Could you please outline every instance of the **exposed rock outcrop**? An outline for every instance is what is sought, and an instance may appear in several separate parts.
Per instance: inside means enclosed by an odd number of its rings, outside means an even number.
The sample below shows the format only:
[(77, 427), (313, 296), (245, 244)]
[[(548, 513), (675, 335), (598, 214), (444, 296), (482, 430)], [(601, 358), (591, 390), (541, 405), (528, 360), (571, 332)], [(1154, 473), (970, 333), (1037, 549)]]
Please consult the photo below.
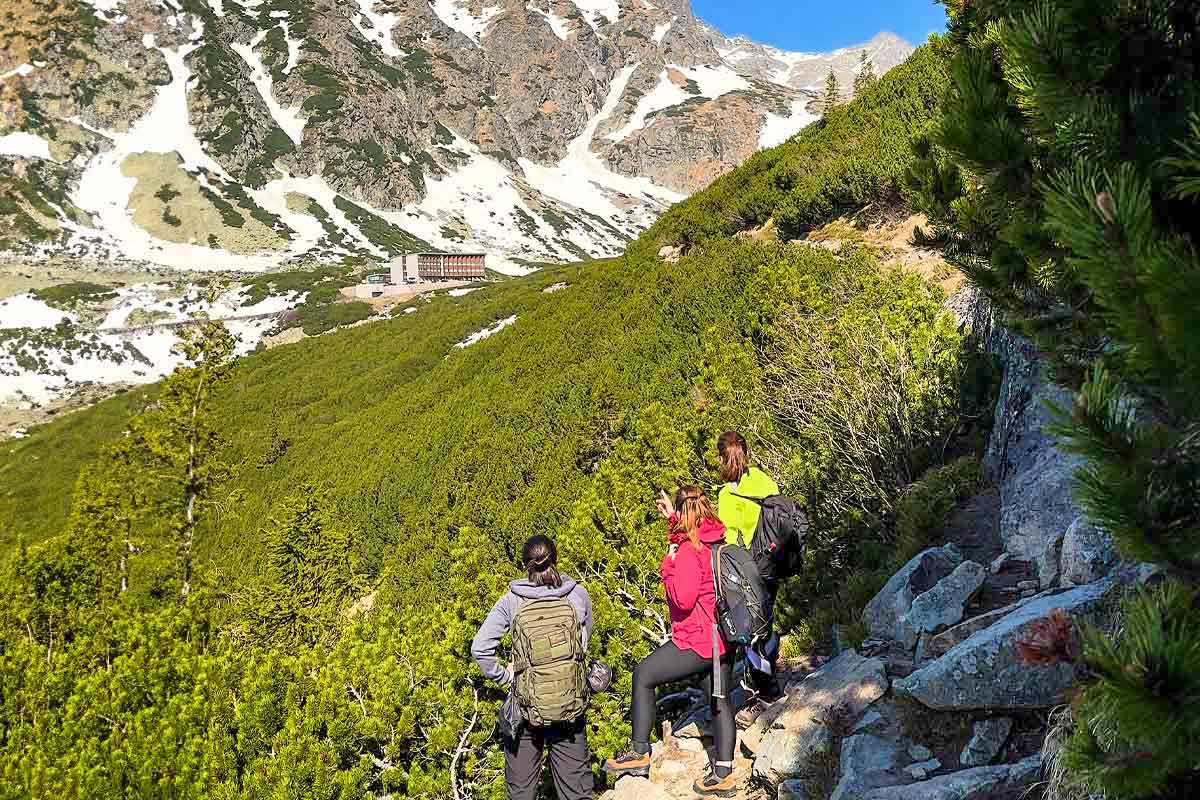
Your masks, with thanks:
[(972, 737), (959, 756), (960, 764), (966, 767), (986, 766), (1000, 753), (1013, 727), (1013, 719), (1006, 717), (995, 717), (981, 720), (975, 724)]
[(1003, 800), (1007, 798), (1017, 800), (1027, 788), (1037, 780), (1041, 766), (1040, 756), (1032, 756), (1014, 764), (968, 769), (905, 785), (875, 789), (862, 796), (862, 800)]
[(887, 680), (882, 660), (864, 657), (848, 650), (788, 690), (786, 698), (766, 710), (745, 734), (743, 742), (755, 755), (753, 775), (775, 783), (802, 772), (805, 765), (814, 755), (829, 753), (835, 737), (830, 725), (830, 716), (851, 720), (857, 719), (867, 707), (887, 691)]
[(898, 627), (899, 623), (911, 610), (916, 597), (931, 589), (936, 583), (949, 574), (962, 562), (962, 554), (953, 546), (927, 549), (914, 557), (891, 578), (884, 587), (870, 602), (864, 611), (864, 619), (871, 637), (884, 640), (903, 639)]
[(922, 667), (907, 677), (893, 682), (893, 689), (898, 695), (912, 698), (931, 708), (939, 710), (1010, 709), (1036, 709), (1049, 707), (1061, 701), (1063, 692), (1076, 682), (1075, 666), (1064, 663), (1031, 665), (1021, 662), (1015, 644), (1028, 634), (1034, 623), (1060, 608), (1078, 619), (1102, 625), (1111, 623), (1119, 582), (1112, 578), (1058, 594), (1040, 597), (1016, 608), (989, 627), (975, 633), (936, 660)]
[(982, 587), (987, 573), (983, 566), (973, 561), (963, 561), (948, 575), (940, 580), (931, 588), (914, 599), (910, 609), (897, 623), (897, 639), (908, 649), (914, 648), (921, 634), (932, 634), (955, 624), (961, 620), (966, 606)]

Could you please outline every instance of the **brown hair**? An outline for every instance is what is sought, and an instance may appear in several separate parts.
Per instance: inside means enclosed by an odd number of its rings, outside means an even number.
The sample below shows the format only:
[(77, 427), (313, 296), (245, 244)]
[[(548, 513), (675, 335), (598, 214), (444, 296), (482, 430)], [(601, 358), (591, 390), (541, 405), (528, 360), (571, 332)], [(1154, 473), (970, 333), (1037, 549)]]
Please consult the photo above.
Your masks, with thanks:
[(702, 550), (702, 545), (699, 539), (699, 528), (703, 520), (720, 521), (710, 502), (702, 489), (694, 485), (685, 485), (678, 489), (674, 498), (675, 509), (679, 517), (676, 528), (685, 532), (693, 546), (698, 550)]
[(562, 579), (556, 567), (557, 563), (557, 549), (552, 539), (539, 533), (527, 540), (522, 551), (522, 559), (527, 572), (529, 581), (532, 585), (557, 588), (562, 586)]
[(720, 478), (727, 483), (737, 483), (749, 470), (750, 451), (746, 439), (736, 431), (726, 431), (720, 435), (717, 441), (717, 447)]

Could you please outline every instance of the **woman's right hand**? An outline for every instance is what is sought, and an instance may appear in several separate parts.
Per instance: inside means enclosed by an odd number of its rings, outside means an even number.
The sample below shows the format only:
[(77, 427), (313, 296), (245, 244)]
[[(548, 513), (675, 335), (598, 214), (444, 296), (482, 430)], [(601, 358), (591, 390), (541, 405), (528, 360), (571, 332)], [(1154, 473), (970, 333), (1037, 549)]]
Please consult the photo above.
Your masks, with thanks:
[(656, 501), (656, 507), (664, 519), (669, 519), (674, 512), (674, 505), (670, 497), (665, 491), (660, 489), (660, 494)]

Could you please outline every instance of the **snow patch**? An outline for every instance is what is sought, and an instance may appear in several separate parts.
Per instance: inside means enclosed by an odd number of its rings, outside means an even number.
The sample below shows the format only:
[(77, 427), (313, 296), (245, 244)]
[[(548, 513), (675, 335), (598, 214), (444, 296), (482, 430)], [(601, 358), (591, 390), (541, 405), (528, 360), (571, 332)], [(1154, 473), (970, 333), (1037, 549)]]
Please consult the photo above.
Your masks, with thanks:
[(414, 307), (408, 307), (403, 310), (404, 315), (405, 314), (411, 314), (416, 312), (418, 308)]
[(552, 5), (550, 5), (549, 10), (545, 11), (531, 6), (526, 7), (532, 11), (546, 18), (552, 30), (559, 39), (565, 41), (567, 40), (571, 32), (568, 20), (564, 18), (557, 16)]
[(599, 20), (602, 16), (610, 23), (615, 22), (619, 19), (620, 13), (619, 0), (573, 0), (575, 5), (593, 28), (597, 28), (600, 24)]
[(564, 282), (559, 282), (546, 287), (542, 291), (543, 294), (552, 294), (567, 288), (568, 284)]
[(514, 323), (517, 319), (517, 315), (512, 315), (478, 331), (457, 344), (453, 346), (459, 349), (464, 349), (497, 333)]
[(667, 33), (669, 32), (677, 18), (673, 18), (671, 21), (657, 25), (653, 33), (652, 38), (655, 43), (661, 44)]
[[(733, 91), (751, 88), (750, 84), (726, 65), (712, 66), (705, 65), (689, 68), (668, 65), (662, 72), (654, 89), (640, 99), (629, 121), (619, 129), (608, 134), (605, 138), (612, 141), (621, 141), (634, 132), (643, 128), (648, 117), (655, 112), (677, 105), (697, 96), (714, 99)], [(670, 70), (676, 70), (699, 88), (699, 95), (693, 95), (670, 78)]]
[(446, 25), (466, 36), (478, 44), (493, 19), (503, 11), (503, 7), (496, 5), (488, 6), (481, 9), (479, 16), (475, 16), (467, 6), (469, 0), (430, 0), (430, 7)]
[(13, 156), (23, 158), (35, 158), (50, 161), (54, 160), (51, 156), (48, 142), (38, 135), (23, 131), (17, 131), (0, 137), (0, 156)]
[[(351, 222), (334, 202), (339, 195), (322, 177), (314, 175), (306, 178), (290, 176), (269, 182), (263, 189), (250, 192), (255, 200), (266, 209), (278, 215), (299, 234), (289, 250), (297, 254), (305, 252), (316, 244), (325, 232), (320, 222), (305, 214), (294, 212), (287, 208), (286, 194), (294, 192), (305, 195), (316, 201), (326, 212), (334, 224), (359, 242), (360, 246), (382, 259), (389, 259), (389, 254), (374, 245), (358, 226)], [(381, 215), (361, 201), (354, 204)]]
[(208, 0), (209, 6), (217, 17), (224, 17), (225, 13), (223, 5), (223, 0)]
[(267, 31), (262, 31), (248, 44), (232, 43), (231, 48), (237, 52), (251, 69), (251, 79), (267, 107), (269, 112), (274, 120), (296, 145), (300, 146), (306, 121), (300, 114), (301, 108), (297, 106), (286, 108), (282, 107), (273, 95), (273, 81), (269, 72), (254, 50), (267, 34)]
[(282, 71), (283, 75), (289, 75), (298, 64), (302, 45), (302, 40), (292, 39), (290, 35), (289, 25), (287, 21), (283, 21), (279, 24), (283, 31), (288, 50), (288, 61)]
[(482, 288), (483, 287), (471, 287), (469, 288), (460, 288), (451, 290), (446, 293), (451, 297), (460, 297), (468, 295)]
[[(360, 11), (360, 16), (352, 16), (352, 23), (367, 40), (376, 42), (387, 56), (394, 58), (403, 58), (408, 55), (395, 46), (392, 34), (392, 30), (400, 19), (398, 14), (381, 14), (374, 11), (375, 0), (358, 0)], [(370, 23), (369, 27), (362, 23), (363, 18)]]
[[(541, 193), (556, 200), (598, 215), (631, 236), (650, 224), (661, 210), (686, 197), (669, 189), (658, 186), (648, 179), (628, 177), (612, 171), (591, 149), (595, 133), (600, 123), (612, 113), (624, 92), (632, 75), (639, 65), (635, 63), (622, 69), (612, 81), (608, 95), (601, 109), (587, 124), (581, 134), (569, 144), (567, 156), (554, 167), (547, 167), (522, 158), (519, 162), (529, 182)], [(641, 200), (641, 207), (631, 210), (623, 203), (630, 198)], [(622, 200), (623, 206), (617, 206), (617, 200)]]
[(26, 77), (32, 73), (35, 69), (35, 67), (29, 64), (21, 64), (21, 65), (0, 75), (0, 80), (5, 80), (13, 76)]
[(35, 328), (39, 329), (54, 328), (64, 321), (74, 322), (76, 318), (72, 315), (56, 309), (29, 293), (25, 293), (0, 300), (0, 329)]
[(768, 113), (765, 118), (763, 126), (760, 132), (758, 147), (762, 149), (774, 147), (785, 142), (805, 127), (821, 117), (810, 113), (807, 109), (808, 99), (803, 96), (794, 100), (791, 105), (789, 115), (785, 116)]

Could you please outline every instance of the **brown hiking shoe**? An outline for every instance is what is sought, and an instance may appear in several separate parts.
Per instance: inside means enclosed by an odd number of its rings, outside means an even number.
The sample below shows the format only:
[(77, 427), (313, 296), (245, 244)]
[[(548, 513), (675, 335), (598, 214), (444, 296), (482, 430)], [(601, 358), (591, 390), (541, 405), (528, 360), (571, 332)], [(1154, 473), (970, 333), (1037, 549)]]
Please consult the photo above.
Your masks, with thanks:
[(605, 772), (617, 778), (627, 775), (642, 777), (649, 777), (651, 762), (651, 756), (649, 752), (642, 754), (629, 748), (618, 753), (614, 757), (607, 759), (603, 766)]
[(737, 786), (732, 771), (726, 778), (719, 778), (710, 770), (704, 777), (696, 781), (693, 785), (693, 791), (702, 797), (717, 797), (728, 798), (735, 797), (737, 793)]
[(752, 726), (763, 712), (768, 708), (770, 704), (759, 698), (755, 698), (744, 708), (737, 712), (735, 716), (735, 723), (738, 729), (745, 730)]

